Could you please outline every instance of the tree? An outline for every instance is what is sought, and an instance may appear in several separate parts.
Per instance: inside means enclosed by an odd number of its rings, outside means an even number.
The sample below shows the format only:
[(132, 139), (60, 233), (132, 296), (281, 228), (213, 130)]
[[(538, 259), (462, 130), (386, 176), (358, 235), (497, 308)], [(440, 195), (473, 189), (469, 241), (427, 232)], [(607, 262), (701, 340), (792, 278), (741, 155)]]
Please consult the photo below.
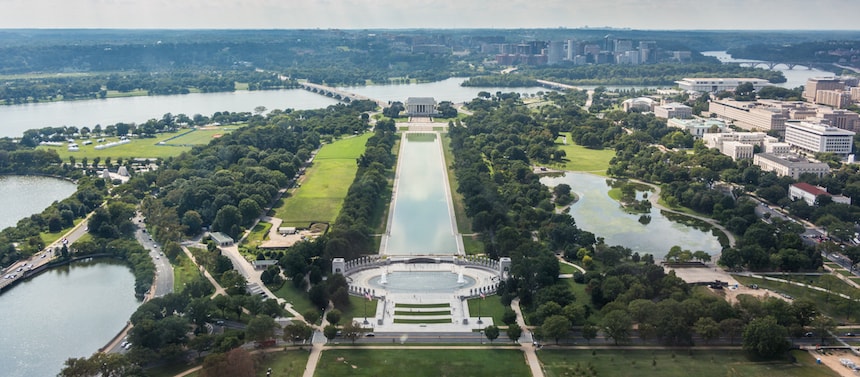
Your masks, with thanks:
[(342, 315), (341, 311), (337, 309), (333, 309), (326, 313), (326, 320), (331, 324), (337, 326), (341, 319), (342, 319)]
[(143, 374), (141, 368), (127, 357), (121, 354), (105, 353), (98, 352), (87, 358), (70, 358), (65, 361), (64, 367), (57, 376), (62, 377), (111, 377), (138, 376)]
[(720, 331), (719, 324), (710, 317), (700, 317), (694, 325), (696, 331), (705, 341), (707, 345), (710, 341), (719, 337)]
[(743, 333), (743, 349), (759, 357), (767, 359), (776, 358), (782, 355), (788, 349), (789, 345), (786, 340), (787, 334), (786, 328), (778, 324), (776, 319), (771, 316), (753, 319), (746, 327)]
[(719, 324), (720, 329), (724, 335), (728, 336), (730, 340), (730, 344), (734, 344), (734, 340), (737, 336), (741, 335), (744, 327), (744, 322), (737, 318), (729, 318), (722, 320)]
[(301, 314), (308, 323), (315, 323), (319, 320), (321, 315), (320, 312), (314, 309), (309, 309), (303, 313)]
[(323, 332), (324, 336), (330, 341), (332, 341), (336, 337), (338, 332), (338, 328), (332, 325), (328, 325), (324, 328)]
[(570, 330), (570, 322), (564, 315), (552, 315), (544, 320), (543, 325), (540, 327), (542, 336), (552, 338), (554, 339), (556, 344), (558, 344), (560, 339), (567, 336), (567, 335)]
[(313, 328), (312, 328), (303, 322), (296, 321), (291, 324), (286, 326), (285, 325), (283, 339), (290, 342), (303, 341), (308, 341), (313, 335)]
[(491, 325), (489, 326), (488, 326), (484, 329), (484, 333), (487, 339), (491, 341), (491, 343), (496, 339), (497, 339), (500, 333), (500, 331), (498, 327)]
[(835, 330), (837, 325), (834, 320), (830, 317), (822, 315), (819, 315), (812, 320), (811, 325), (814, 331), (820, 338), (822, 344), (829, 336), (833, 330)]
[(251, 319), (248, 323), (245, 330), (246, 334), (246, 339), (250, 339), (255, 341), (260, 342), (273, 338), (275, 330), (278, 326), (272, 317), (268, 316), (258, 316)]
[(357, 323), (359, 322), (351, 321), (343, 326), (342, 333), (345, 338), (350, 339), (354, 344), (357, 339), (361, 337), (365, 330)]
[(621, 342), (625, 342), (629, 339), (632, 326), (632, 320), (626, 312), (621, 310), (614, 310), (605, 315), (603, 319), (602, 328), (607, 337), (612, 338), (617, 346)]
[(522, 334), (522, 329), (518, 324), (514, 323), (508, 325), (508, 328), (506, 332), (509, 339), (513, 342), (517, 342), (521, 336)]
[(598, 327), (590, 323), (586, 323), (582, 328), (582, 335), (585, 340), (586, 338), (586, 340), (589, 345), (591, 340), (596, 338), (598, 331)]

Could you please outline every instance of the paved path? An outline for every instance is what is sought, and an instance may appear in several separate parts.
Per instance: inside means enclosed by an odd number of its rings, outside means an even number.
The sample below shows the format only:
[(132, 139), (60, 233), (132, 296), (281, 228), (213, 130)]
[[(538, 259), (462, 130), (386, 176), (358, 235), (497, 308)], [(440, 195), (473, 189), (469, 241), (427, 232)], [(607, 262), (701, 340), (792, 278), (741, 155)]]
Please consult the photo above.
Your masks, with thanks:
[(587, 271), (583, 268), (573, 263), (567, 261), (562, 258), (564, 257), (558, 256), (557, 255), (557, 260), (558, 258), (559, 262), (573, 267), (580, 271), (581, 273), (585, 274), (586, 272)]
[(520, 327), (522, 329), (523, 335), (520, 339), (520, 346), (524, 353), (525, 358), (533, 377), (545, 377), (539, 360), (536, 354), (532, 336), (528, 326), (525, 324), (519, 303), (519, 298), (515, 298), (511, 303), (511, 307), (517, 316), (517, 323)]
[(212, 284), (216, 291), (209, 298), (214, 298), (219, 295), (223, 295), (228, 296), (225, 289), (220, 285), (208, 271), (205, 267), (199, 264), (196, 259), (187, 247), (183, 245), (181, 248), (186, 255), (198, 268), (202, 273), (207, 280)]

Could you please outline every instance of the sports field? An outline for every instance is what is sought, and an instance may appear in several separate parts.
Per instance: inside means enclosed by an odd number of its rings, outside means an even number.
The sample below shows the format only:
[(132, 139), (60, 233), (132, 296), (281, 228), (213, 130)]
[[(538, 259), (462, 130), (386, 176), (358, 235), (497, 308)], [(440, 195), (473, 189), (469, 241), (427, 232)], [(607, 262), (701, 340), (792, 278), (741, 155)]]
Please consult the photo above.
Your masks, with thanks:
[(238, 126), (228, 126), (215, 129), (189, 130), (181, 130), (177, 132), (162, 133), (153, 138), (131, 138), (129, 143), (118, 145), (96, 151), (95, 146), (119, 141), (119, 137), (104, 137), (102, 143), (97, 142), (98, 138), (94, 137), (88, 140), (93, 144), (83, 145), (85, 139), (76, 140), (80, 150), (69, 152), (65, 142), (62, 146), (50, 146), (42, 145), (37, 148), (46, 150), (51, 149), (56, 150), (61, 159), (66, 163), (72, 155), (79, 164), (85, 158), (91, 161), (97, 156), (103, 160), (109, 157), (115, 160), (119, 158), (166, 158), (179, 155), (183, 152), (190, 150), (192, 146), (208, 144), (212, 140), (222, 135), (230, 132), (238, 128)]
[(366, 134), (337, 141), (323, 146), (315, 158), (313, 164), (306, 172), (300, 188), (292, 191), (275, 210), (274, 216), (283, 219), (282, 226), (306, 227), (313, 222), (322, 222), (333, 223), (342, 207), (343, 201), (354, 178), (358, 168), (356, 160), (364, 151), (367, 140), (373, 134)]

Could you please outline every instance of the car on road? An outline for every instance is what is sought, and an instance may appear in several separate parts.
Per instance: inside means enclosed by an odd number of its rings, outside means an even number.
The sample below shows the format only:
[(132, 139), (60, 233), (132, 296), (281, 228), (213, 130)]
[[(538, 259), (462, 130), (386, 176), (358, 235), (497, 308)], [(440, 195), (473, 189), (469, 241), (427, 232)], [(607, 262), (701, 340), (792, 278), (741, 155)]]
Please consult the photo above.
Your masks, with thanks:
[(365, 334), (365, 337), (375, 337), (375, 334), (372, 332), (368, 332), (370, 333)]
[(855, 334), (851, 332), (847, 332), (843, 334), (843, 336), (848, 337), (854, 337), (855, 335)]

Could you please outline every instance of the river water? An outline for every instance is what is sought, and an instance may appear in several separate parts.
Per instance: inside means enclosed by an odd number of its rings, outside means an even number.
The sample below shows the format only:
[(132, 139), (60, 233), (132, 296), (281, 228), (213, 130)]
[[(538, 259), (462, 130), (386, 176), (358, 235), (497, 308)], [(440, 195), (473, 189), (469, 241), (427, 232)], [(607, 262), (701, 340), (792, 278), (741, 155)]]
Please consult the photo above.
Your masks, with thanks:
[[(827, 76), (834, 76), (835, 73), (814, 69), (809, 69), (805, 66), (796, 66), (792, 69), (788, 69), (788, 67), (782, 64), (774, 66), (774, 70), (782, 72), (788, 81), (776, 85), (781, 87), (793, 89), (799, 86), (804, 86), (809, 78)], [(738, 63), (763, 62), (758, 60), (740, 59), (733, 58), (725, 51), (703, 51), (702, 55), (715, 57), (722, 62), (727, 63)]]
[[(339, 102), (331, 98), (300, 89), (289, 90), (242, 91), (219, 93), (195, 93), (183, 95), (126, 97), (88, 100), (35, 103), (18, 105), (0, 106), (0, 137), (19, 137), (28, 129), (65, 126), (92, 127), (98, 124), (104, 126), (120, 122), (141, 123), (151, 119), (160, 119), (165, 113), (193, 115), (198, 114), (209, 116), (218, 111), (249, 112), (258, 106), (264, 106), (268, 109), (289, 109), (301, 110), (323, 108)], [(345, 90), (380, 100), (405, 102), (408, 97), (434, 97), (439, 101), (463, 102), (475, 98), (480, 91), (494, 93), (498, 91), (530, 94), (550, 90), (542, 87), (518, 88), (480, 88), (459, 86), (466, 78), (451, 78), (436, 82), (415, 84), (344, 87)]]
[(62, 368), (64, 361), (71, 357), (88, 357), (102, 347), (125, 326), (126, 322), (139, 304), (134, 295), (134, 278), (129, 268), (118, 262), (103, 259), (96, 262), (80, 262), (50, 270), (3, 293), (0, 298), (0, 375), (7, 377), (42, 376), (55, 376)]
[(608, 192), (611, 188), (606, 182), (607, 178), (585, 173), (567, 173), (562, 176), (541, 178), (541, 182), (550, 187), (563, 183), (569, 184), (579, 200), (570, 207), (570, 212), (576, 221), (578, 227), (593, 233), (598, 237), (603, 237), (607, 245), (622, 245), (642, 254), (647, 253), (653, 254), (656, 260), (661, 260), (672, 246), (678, 245), (685, 249), (693, 251), (702, 250), (713, 256), (720, 253), (721, 247), (717, 238), (709, 231), (705, 231), (670, 220), (654, 207), (650, 212), (650, 221), (645, 224), (639, 221), (642, 214), (631, 214), (624, 211), (618, 202), (609, 197)]

